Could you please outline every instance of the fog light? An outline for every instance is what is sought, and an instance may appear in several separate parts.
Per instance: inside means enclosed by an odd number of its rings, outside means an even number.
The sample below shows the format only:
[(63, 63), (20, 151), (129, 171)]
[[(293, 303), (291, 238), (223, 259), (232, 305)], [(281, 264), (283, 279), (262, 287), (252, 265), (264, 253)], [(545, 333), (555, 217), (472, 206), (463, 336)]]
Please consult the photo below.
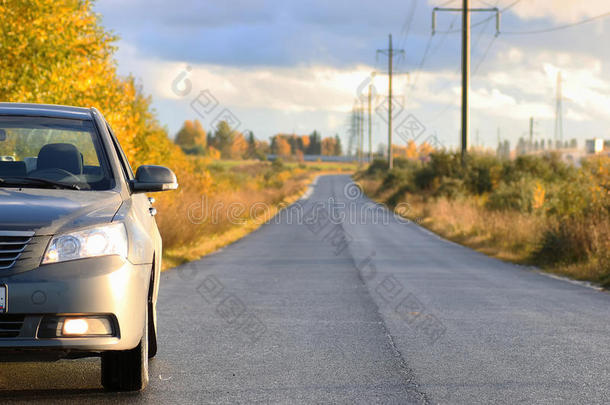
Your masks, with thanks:
[(63, 327), (63, 335), (82, 335), (87, 332), (89, 328), (87, 320), (83, 319), (65, 319)]
[(80, 337), (115, 336), (115, 330), (114, 323), (111, 316), (82, 316), (78, 317), (62, 316), (56, 316), (49, 315), (44, 316), (37, 333), (38, 338)]

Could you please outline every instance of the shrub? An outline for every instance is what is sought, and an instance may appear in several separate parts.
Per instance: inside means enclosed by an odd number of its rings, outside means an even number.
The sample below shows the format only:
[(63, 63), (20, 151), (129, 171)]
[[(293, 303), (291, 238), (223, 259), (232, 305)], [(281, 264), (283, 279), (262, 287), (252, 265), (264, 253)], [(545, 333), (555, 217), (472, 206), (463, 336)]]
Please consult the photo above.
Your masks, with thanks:
[(388, 167), (388, 163), (386, 160), (382, 159), (374, 159), (369, 165), (366, 171), (366, 175), (371, 176), (377, 177), (381, 175), (387, 171)]
[(390, 170), (384, 178), (382, 183), (380, 187), (380, 191), (383, 191), (396, 188), (398, 187), (402, 187), (408, 184), (411, 184), (413, 180), (413, 172), (409, 170), (399, 169), (394, 169)]
[(436, 176), (434, 169), (430, 166), (425, 166), (414, 173), (414, 183), (418, 190), (422, 190), (431, 189)]
[(610, 258), (609, 254), (610, 242), (610, 217), (589, 218), (567, 218), (549, 226), (543, 235), (539, 249), (534, 254), (534, 260), (541, 264), (566, 263), (573, 263), (583, 261), (591, 257), (595, 257), (606, 263), (605, 274), (610, 276)]
[(413, 192), (413, 188), (410, 184), (406, 184), (398, 188), (391, 196), (387, 198), (386, 203), (389, 207), (395, 207), (400, 203), (405, 201), (405, 197), (406, 193), (408, 193)]
[(463, 178), (464, 172), (463, 166), (461, 160), (461, 156), (458, 152), (450, 153), (442, 151), (430, 154), (431, 159), (428, 165), (431, 169), (435, 177), (459, 178)]
[(492, 191), (494, 187), (494, 182), (492, 178), (492, 173), (497, 173), (501, 171), (501, 164), (495, 156), (487, 155), (470, 155), (464, 168), (465, 172), (465, 185), (471, 193), (480, 195), (481, 194)]
[(282, 160), (283, 159), (277, 158), (272, 162), (271, 166), (272, 170), (277, 171), (281, 171), (285, 169), (285, 166)]
[(434, 192), (434, 197), (445, 197), (450, 199), (454, 199), (461, 195), (465, 194), (465, 190), (464, 183), (461, 179), (449, 178), (444, 177), (440, 179), (440, 185)]
[[(398, 169), (402, 169), (415, 170), (421, 167), (421, 163), (418, 161), (413, 159), (401, 158), (395, 158), (393, 162), (393, 168)], [(386, 166), (387, 168), (387, 163)]]
[(533, 208), (534, 185), (531, 179), (525, 178), (518, 181), (508, 183), (504, 181), (500, 182), (499, 187), (490, 194), (486, 204), (487, 208), (494, 210), (515, 210), (523, 213), (527, 213), (531, 212)]

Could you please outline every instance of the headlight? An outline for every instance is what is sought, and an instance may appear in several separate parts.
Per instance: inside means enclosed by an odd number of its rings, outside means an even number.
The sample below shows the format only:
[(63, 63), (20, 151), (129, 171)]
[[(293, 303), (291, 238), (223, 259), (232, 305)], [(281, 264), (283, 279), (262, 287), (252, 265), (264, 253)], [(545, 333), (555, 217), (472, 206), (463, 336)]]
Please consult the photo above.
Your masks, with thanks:
[(84, 258), (95, 257), (109, 255), (119, 255), (123, 257), (127, 257), (128, 246), (126, 230), (122, 223), (118, 223), (79, 231), (67, 234), (59, 235), (53, 237), (47, 249), (43, 259), (42, 264), (54, 263)]

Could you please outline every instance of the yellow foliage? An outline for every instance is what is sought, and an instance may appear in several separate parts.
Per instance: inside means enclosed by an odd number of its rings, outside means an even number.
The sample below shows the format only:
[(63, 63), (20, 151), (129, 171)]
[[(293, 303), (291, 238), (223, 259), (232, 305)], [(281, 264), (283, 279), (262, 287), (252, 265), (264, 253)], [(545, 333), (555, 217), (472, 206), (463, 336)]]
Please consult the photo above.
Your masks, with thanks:
[(216, 160), (220, 159), (221, 155), (220, 151), (215, 148), (211, 146), (209, 146), (207, 150), (208, 155), (211, 159)]
[(241, 133), (237, 133), (233, 138), (230, 144), (230, 158), (235, 159), (241, 159), (245, 155), (248, 148), (248, 144), (244, 137)]
[(276, 141), (277, 155), (285, 157), (290, 156), (291, 152), (291, 149), (290, 145), (287, 140), (282, 137), (277, 137)]
[(537, 181), (534, 189), (533, 196), (533, 201), (532, 205), (534, 209), (539, 209), (543, 207), (545, 200), (545, 191), (544, 187), (541, 182)]
[(204, 193), (211, 186), (211, 179), (206, 171), (198, 171), (177, 146), (173, 144), (151, 111), (150, 99), (144, 96), (132, 77), (119, 77), (116, 71), (116, 63), (113, 58), (117, 37), (103, 29), (99, 24), (99, 16), (92, 11), (92, 0), (0, 0), (0, 52), (2, 56), (2, 67), (0, 71), (0, 100), (11, 102), (46, 103), (98, 108), (105, 116), (119, 140), (131, 164), (136, 167), (142, 164), (166, 164), (175, 171), (181, 186), (180, 191), (159, 195), (160, 204), (177, 201), (192, 188)]

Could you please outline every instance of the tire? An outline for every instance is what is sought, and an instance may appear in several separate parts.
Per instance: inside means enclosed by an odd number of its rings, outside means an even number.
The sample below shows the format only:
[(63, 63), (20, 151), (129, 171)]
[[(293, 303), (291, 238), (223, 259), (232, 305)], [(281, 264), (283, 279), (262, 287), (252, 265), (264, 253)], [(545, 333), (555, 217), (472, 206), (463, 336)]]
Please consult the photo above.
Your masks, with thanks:
[(146, 305), (145, 323), (142, 337), (139, 344), (134, 349), (122, 351), (111, 351), (103, 352), (101, 358), (101, 381), (102, 385), (106, 390), (113, 391), (142, 391), (147, 385), (149, 380), (148, 369), (148, 305)]
[(155, 287), (154, 283), (155, 279), (155, 261), (153, 258), (153, 266), (151, 270), (151, 279), (149, 288), (148, 301), (148, 358), (154, 358), (156, 355), (158, 350), (157, 339), (157, 319), (156, 308), (153, 296)]
[(156, 325), (154, 313), (155, 309), (154, 310), (154, 305), (150, 301), (148, 311), (148, 359), (153, 358), (156, 356), (158, 349), (157, 340)]

